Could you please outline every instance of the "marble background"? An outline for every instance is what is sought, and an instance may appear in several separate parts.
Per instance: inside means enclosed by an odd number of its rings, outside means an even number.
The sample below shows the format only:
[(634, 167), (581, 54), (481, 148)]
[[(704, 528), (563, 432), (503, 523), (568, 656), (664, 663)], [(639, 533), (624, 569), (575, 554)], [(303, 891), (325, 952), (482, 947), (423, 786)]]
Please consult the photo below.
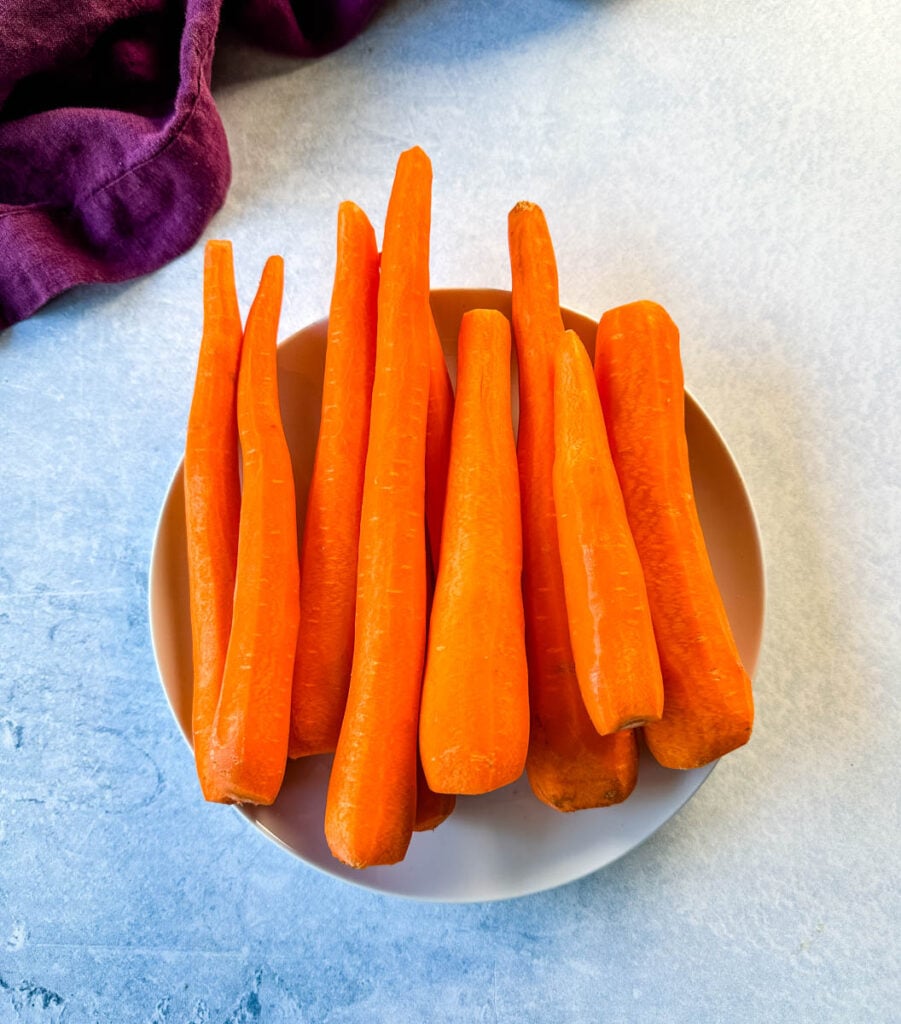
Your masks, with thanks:
[(433, 284), (508, 286), (504, 218), (513, 201), (527, 197), (544, 205), (557, 244), (563, 303), (590, 313), (645, 295), (664, 302), (682, 329), (687, 384), (721, 429), (742, 468), (761, 523), (768, 571), (767, 633), (756, 679), (758, 721), (751, 745), (723, 762), (694, 800), (649, 842), (608, 869), (558, 890), (506, 903), (460, 906), (420, 905), (358, 890), (297, 863), (227, 808), (205, 805), (156, 675), (146, 615), (148, 561), (156, 516), (182, 447), (200, 326), (200, 248), (139, 282), (72, 292), (0, 338), (0, 1021), (48, 1022), (480, 1022), (885, 1022), (898, 1019), (899, 719), (901, 550), (898, 353), (901, 294), (899, 7), (890, 1), (534, 0), (519, 2), (394, 0), (348, 48), (315, 63), (285, 60), (224, 41), (213, 82), (230, 140), (235, 172), (229, 199), (207, 234), (234, 239), (245, 309), (266, 254), (280, 250), (288, 259), (285, 335), (327, 311), (338, 200), (354, 197), (380, 225), (398, 150), (418, 142), (434, 160)]

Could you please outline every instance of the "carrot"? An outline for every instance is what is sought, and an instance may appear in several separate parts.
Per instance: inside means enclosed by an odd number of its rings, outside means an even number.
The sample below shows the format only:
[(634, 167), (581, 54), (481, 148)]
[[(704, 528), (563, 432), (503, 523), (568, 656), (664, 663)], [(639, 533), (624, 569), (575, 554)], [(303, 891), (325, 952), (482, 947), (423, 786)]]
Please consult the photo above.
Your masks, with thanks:
[(511, 417), (510, 378), (510, 328), (505, 316), (493, 310), (475, 310), (463, 316), (458, 343), (458, 379), (441, 556), (431, 617), (420, 720), (420, 748), (428, 786), (441, 793), (482, 794), (516, 780), (524, 770), (529, 734), (528, 683), (521, 588), (522, 550), (516, 453)]
[(401, 153), (388, 207), (381, 262), (376, 361), (360, 526), (354, 649), (348, 700), (328, 787), (325, 820), (326, 839), (334, 856), (355, 868), (400, 861), (406, 853), (415, 820), (417, 735), (426, 628), (425, 452), (429, 380), (429, 242), (432, 164), (419, 147)]
[(273, 803), (282, 782), (287, 760), (292, 672), (298, 620), (298, 570), (294, 484), (290, 457), (281, 422), (278, 391), (276, 343), (283, 284), (283, 260), (272, 256), (266, 263), (257, 295), (247, 318), (238, 381), (237, 417), (242, 451), (243, 483), (232, 625), (213, 730), (211, 759), (224, 793), (234, 802)]
[(513, 322), (520, 381), (520, 418), (517, 450), (520, 482), (523, 538), (523, 587), (531, 714), (530, 742), (526, 768), (532, 789), (541, 801), (565, 811), (610, 804), (625, 799), (636, 783), (637, 745), (632, 731), (601, 737), (596, 731), (585, 708), (577, 680), (570, 639), (553, 499), (553, 359), (563, 340), (563, 326), (559, 306), (556, 261), (544, 214), (536, 204), (521, 202), (509, 214), (509, 241), (513, 289)]
[(440, 339), (433, 320), (430, 316), (429, 356), (430, 360), (430, 377), (426, 448), (426, 519), (432, 565), (437, 567), (439, 563), (443, 519), (445, 506), (454, 404), (454, 395)]
[(555, 435), (553, 491), (570, 635), (578, 680), (586, 708), (599, 734), (606, 734), (660, 720), (663, 707), (662, 678), (641, 564), (631, 534), (616, 472), (611, 457), (591, 361), (579, 336), (568, 330), (556, 355), (554, 395)]
[[(429, 347), (430, 378), (427, 423), (425, 480), (426, 527), (429, 544), (427, 563), (427, 622), (429, 621), (434, 591), (434, 577), (439, 558), (445, 505), (454, 403), (454, 395), (441, 342), (434, 321), (430, 316)], [(456, 798), (455, 794), (436, 793), (428, 786), (419, 753), (417, 759), (417, 795), (414, 831), (432, 830), (448, 818), (455, 808)]]
[(186, 527), (193, 654), (193, 686), (192, 731), (197, 772), (204, 797), (212, 802), (225, 799), (209, 763), (210, 736), (217, 706), (231, 626), (239, 524), (240, 494), (236, 388), (243, 330), (236, 295), (231, 242), (211, 240), (206, 244), (204, 266), (204, 322), (195, 387), (188, 421), (184, 465)]
[(290, 757), (335, 751), (344, 712), (352, 663), (358, 538), (375, 357), (379, 260), (374, 231), (364, 212), (350, 201), (339, 206), (336, 270), (330, 310), (320, 425), (307, 508), (300, 563), (300, 618), (293, 680)]
[(694, 500), (684, 423), (684, 390), (678, 331), (665, 309), (644, 300), (604, 313), (597, 332), (596, 374), (608, 435), (629, 521), (643, 568), (662, 669), (665, 698), (662, 721), (645, 726), (646, 742), (658, 762), (667, 767), (687, 769), (706, 764), (748, 741), (753, 723), (753, 704), (750, 681), (741, 663), (708, 556)]

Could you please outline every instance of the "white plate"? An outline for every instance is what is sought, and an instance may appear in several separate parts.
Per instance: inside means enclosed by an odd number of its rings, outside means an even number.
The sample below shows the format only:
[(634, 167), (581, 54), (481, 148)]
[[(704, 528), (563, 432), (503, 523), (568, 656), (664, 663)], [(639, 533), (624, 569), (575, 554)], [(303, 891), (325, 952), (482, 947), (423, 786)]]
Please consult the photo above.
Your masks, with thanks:
[[(534, 798), (525, 778), (486, 796), (458, 798), (455, 813), (434, 832), (415, 834), (402, 864), (354, 871), (331, 857), (322, 830), (330, 757), (319, 757), (290, 762), (282, 790), (272, 807), (246, 807), (240, 812), (278, 843), (313, 866), (358, 885), (393, 894), (430, 900), (460, 902), (495, 900), (537, 892), (577, 879), (623, 856), (655, 832), (696, 792), (714, 766), (683, 773), (662, 768), (642, 749), (638, 785), (628, 800), (614, 807), (561, 815)], [(722, 439), (696, 402), (686, 395), (686, 426), (697, 505), (715, 572), (745, 666), (753, 674), (762, 635), (764, 600), (763, 564), (756, 521), (742, 479)], [(149, 588), (151, 633), (161, 679), (178, 724), (190, 743), (191, 653), (182, 473), (179, 465), (162, 508), (152, 555)], [(283, 416), (294, 463), (299, 508), (303, 508), (312, 466), (318, 424), (327, 321), (323, 320), (294, 335), (279, 347), (279, 381)], [(449, 289), (432, 292), (433, 309), (452, 375), (455, 371), (456, 334), (464, 310), (489, 306), (510, 314), (510, 293), (496, 290)], [(593, 353), (596, 321), (565, 309), (563, 322), (579, 334)]]

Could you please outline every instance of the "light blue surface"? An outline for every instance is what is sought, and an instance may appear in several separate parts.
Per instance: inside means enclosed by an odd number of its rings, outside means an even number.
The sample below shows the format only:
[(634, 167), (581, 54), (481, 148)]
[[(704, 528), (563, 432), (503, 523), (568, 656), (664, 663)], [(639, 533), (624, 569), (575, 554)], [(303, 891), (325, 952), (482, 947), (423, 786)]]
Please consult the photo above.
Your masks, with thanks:
[(559, 890), (503, 904), (450, 907), (412, 904), (355, 889), (298, 864), (226, 808), (205, 805), (155, 674), (146, 618), (146, 575), (155, 517), (181, 450), (198, 342), (200, 249), (146, 280), (70, 294), (0, 338), (0, 974), (0, 1023), (328, 1021), (603, 1022), (885, 1022), (898, 1019), (899, 721), (901, 551), (898, 356), (901, 292), (899, 9), (893, 2), (576, 0), (497, 4), (392, 2), (352, 46), (317, 63), (282, 60), (232, 44), (218, 59), (215, 88), (232, 146), (234, 186), (209, 235), (234, 239), (244, 309), (266, 254), (281, 250), (288, 259), (284, 335), (327, 310), (338, 200), (354, 197), (380, 226), (397, 152), (419, 142), (434, 161), (433, 284), (507, 287), (506, 211), (520, 197), (543, 204), (557, 245), (563, 303), (590, 313), (644, 295), (665, 302), (682, 330), (687, 383), (722, 431), (745, 474), (763, 529), (769, 576), (767, 636), (756, 682), (758, 721), (751, 745), (724, 761), (692, 802), (650, 842), (603, 872)]

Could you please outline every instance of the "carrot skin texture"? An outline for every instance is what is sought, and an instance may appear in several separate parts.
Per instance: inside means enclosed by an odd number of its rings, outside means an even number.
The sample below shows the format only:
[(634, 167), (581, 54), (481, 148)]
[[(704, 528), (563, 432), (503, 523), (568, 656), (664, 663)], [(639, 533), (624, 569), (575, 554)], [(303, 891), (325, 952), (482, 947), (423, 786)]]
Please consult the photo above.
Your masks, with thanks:
[(420, 148), (401, 153), (387, 211), (378, 302), (378, 337), (360, 528), (354, 653), (347, 705), (329, 782), (325, 820), (326, 839), (333, 855), (353, 867), (395, 863), (404, 857), (415, 823), (417, 736), (426, 629), (425, 449), (429, 383), (429, 279), (428, 264), (432, 165)]
[(625, 800), (635, 785), (638, 764), (637, 741), (631, 730), (603, 737), (597, 733), (586, 710), (577, 681), (570, 640), (553, 496), (553, 361), (564, 332), (559, 306), (556, 261), (544, 214), (536, 204), (522, 202), (511, 210), (508, 227), (513, 290), (513, 325), (520, 379), (520, 416), (517, 449), (520, 481), (523, 536), (523, 586), (531, 713), (531, 726), (527, 770), (531, 787), (538, 798), (562, 812), (607, 805)]
[(437, 567), (440, 560), (440, 550), (450, 456), (452, 424), (454, 408), (454, 394), (442, 346), (433, 318), (430, 317), (429, 355), (430, 363), (430, 374), (426, 448), (426, 522), (432, 565)]
[(554, 501), (571, 641), (582, 698), (597, 731), (604, 735), (660, 720), (663, 708), (663, 689), (660, 666), (642, 569), (628, 523), (617, 475), (611, 458), (591, 360), (579, 336), (568, 330), (555, 362), (554, 407), (555, 422)]
[(511, 418), (510, 381), (510, 328), (505, 316), (492, 310), (476, 310), (465, 314), (461, 325), (458, 350), (458, 378), (440, 564), (431, 616), (420, 722), (420, 747), (426, 779), (433, 790), (447, 793), (482, 794), (517, 780), (524, 769), (529, 735), (528, 674), (525, 651), (522, 597), (522, 550), (517, 461)]
[(212, 760), (229, 798), (235, 802), (272, 803), (281, 787), (287, 760), (292, 675), (298, 618), (298, 568), (294, 480), (279, 407), (276, 343), (283, 285), (283, 260), (272, 256), (266, 263), (256, 297), (246, 322), (238, 383), (238, 423), (242, 454), (243, 480), (233, 618), (212, 740)]
[(206, 244), (204, 264), (204, 322), (195, 387), (188, 421), (184, 465), (184, 478), (193, 658), (192, 734), (197, 772), (204, 797), (210, 801), (223, 801), (227, 798), (209, 762), (211, 737), (231, 628), (240, 512), (239, 448), (237, 418), (237, 379), (243, 333), (236, 293), (231, 242), (214, 240)]
[(362, 209), (346, 201), (339, 206), (336, 270), (329, 319), (321, 419), (300, 556), (300, 619), (293, 679), (290, 757), (334, 752), (345, 708), (352, 662), (359, 528), (375, 359), (379, 260), (374, 230)]
[(662, 720), (644, 727), (645, 740), (654, 757), (665, 767), (685, 769), (699, 767), (746, 743), (753, 725), (753, 701), (750, 681), (741, 662), (709, 559), (694, 500), (684, 423), (684, 389), (678, 330), (662, 306), (644, 300), (611, 310), (603, 315), (597, 333), (595, 369), (610, 445), (635, 543), (642, 562), (663, 675), (665, 699)]

